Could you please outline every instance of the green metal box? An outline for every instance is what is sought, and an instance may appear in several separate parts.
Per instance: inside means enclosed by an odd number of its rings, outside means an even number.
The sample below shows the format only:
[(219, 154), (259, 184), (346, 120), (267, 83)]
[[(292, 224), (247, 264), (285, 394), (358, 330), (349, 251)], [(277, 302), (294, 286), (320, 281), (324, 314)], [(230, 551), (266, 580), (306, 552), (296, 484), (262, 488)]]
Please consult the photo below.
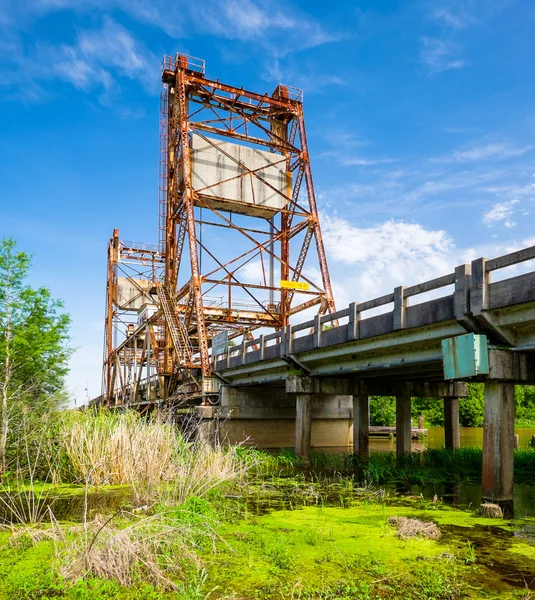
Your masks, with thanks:
[(442, 351), (444, 374), (445, 380), (454, 379), (461, 379), (484, 375), (489, 373), (488, 342), (486, 336), (471, 333), (464, 335), (442, 340)]

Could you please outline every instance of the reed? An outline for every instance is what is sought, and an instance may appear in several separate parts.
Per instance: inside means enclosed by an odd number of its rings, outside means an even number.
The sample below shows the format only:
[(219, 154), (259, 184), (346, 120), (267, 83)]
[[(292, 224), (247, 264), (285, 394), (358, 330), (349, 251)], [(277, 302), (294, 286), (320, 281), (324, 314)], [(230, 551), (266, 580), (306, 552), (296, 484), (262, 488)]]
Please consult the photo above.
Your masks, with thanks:
[(184, 447), (185, 443), (173, 424), (160, 422), (156, 419), (147, 421), (134, 412), (114, 413), (107, 411), (90, 411), (70, 415), (64, 419), (59, 428), (59, 444), (70, 466), (68, 477), (72, 480), (82, 480), (96, 486), (107, 484), (121, 484), (138, 482), (154, 485), (163, 481), (171, 481), (177, 474), (177, 456)]
[(141, 516), (126, 512), (122, 512), (108, 519), (98, 518), (96, 522), (86, 522), (84, 533), (73, 539), (62, 530), (55, 538), (55, 547), (61, 575), (71, 581), (94, 578), (112, 579), (124, 586), (132, 586), (141, 581), (163, 590), (176, 590), (180, 588), (180, 581), (187, 579), (194, 573), (201, 570), (199, 538), (215, 543), (217, 535), (209, 519), (196, 519), (190, 524), (187, 518), (178, 519), (176, 511), (170, 511)]

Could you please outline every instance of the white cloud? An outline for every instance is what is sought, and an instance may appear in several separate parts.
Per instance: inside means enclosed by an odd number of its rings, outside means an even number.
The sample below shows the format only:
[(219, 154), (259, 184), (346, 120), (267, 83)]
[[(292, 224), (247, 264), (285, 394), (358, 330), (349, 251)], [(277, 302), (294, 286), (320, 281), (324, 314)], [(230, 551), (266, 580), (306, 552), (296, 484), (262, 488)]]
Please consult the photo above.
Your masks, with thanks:
[(450, 29), (457, 31), (463, 30), (469, 28), (470, 26), (483, 24), (496, 15), (512, 3), (512, 0), (431, 0), (433, 7), (430, 12), (430, 17), (438, 23)]
[(297, 64), (281, 58), (273, 57), (267, 64), (265, 68), (263, 77), (266, 81), (286, 84), (291, 81), (291, 87), (306, 91), (307, 94), (313, 93), (336, 86), (345, 85), (349, 79), (330, 73), (325, 73), (317, 62), (307, 64), (303, 62), (303, 58), (301, 55)]
[[(352, 266), (344, 268), (347, 298), (368, 299), (393, 289), (397, 285), (406, 285), (429, 279), (448, 272), (455, 264), (453, 253), (454, 247), (453, 241), (444, 230), (430, 231), (418, 224), (391, 220), (370, 228), (358, 228), (346, 220), (338, 217), (322, 214), (322, 228), (327, 254), (331, 263), (339, 263)], [(346, 276), (350, 269), (352, 273), (351, 277)]]
[(427, 37), (422, 37), (421, 59), (422, 63), (426, 66), (430, 74), (434, 74), (453, 69), (459, 69), (465, 66), (465, 62), (458, 57), (459, 47), (454, 41)]
[[(414, 285), (453, 272), (455, 267), (483, 256), (494, 258), (535, 244), (535, 238), (489, 243), (467, 248), (457, 247), (446, 231), (428, 229), (419, 224), (393, 220), (386, 221), (374, 227), (358, 228), (346, 219), (322, 213), (322, 228), (337, 307), (342, 308), (352, 301), (365, 301), (390, 292), (399, 285)], [(534, 268), (533, 264), (529, 262), (500, 270), (493, 274), (493, 280), (503, 279)], [(413, 303), (423, 301), (424, 297), (418, 297)]]
[[(109, 16), (111, 10), (118, 20), (122, 14), (140, 23), (154, 27), (181, 41), (178, 47), (185, 52), (184, 39), (197, 35), (213, 36), (217, 38), (247, 43), (247, 52), (257, 51), (264, 65), (263, 73), (281, 73), (277, 81), (287, 80), (310, 91), (345, 83), (344, 79), (333, 73), (327, 74), (320, 72), (316, 63), (307, 70), (294, 68), (286, 62), (281, 69), (279, 62), (293, 53), (343, 39), (345, 34), (331, 31), (320, 21), (298, 7), (286, 3), (249, 0), (205, 0), (199, 4), (186, 0), (35, 0), (7, 0), (7, 6), (0, 10), (0, 54), (6, 57), (0, 73), (0, 86), (6, 88), (6, 97), (17, 98), (32, 84), (57, 79), (68, 82), (84, 92), (100, 89), (100, 104), (115, 107), (121, 90), (120, 78), (137, 79), (152, 93), (159, 88), (159, 58), (149, 51), (130, 31)], [(33, 44), (24, 45), (25, 37), (33, 22), (58, 11), (102, 15), (102, 28), (77, 31), (74, 42), (53, 45), (41, 37)], [(24, 101), (41, 100), (47, 95), (24, 93)], [(240, 53), (234, 53), (223, 58), (232, 61), (241, 60)], [(64, 36), (72, 36), (72, 28), (66, 27)]]
[(432, 19), (446, 26), (455, 30), (460, 30), (465, 29), (474, 24), (478, 23), (478, 19), (469, 9), (464, 1), (447, 3), (438, 6), (432, 11), (431, 16)]
[[(99, 101), (104, 105), (111, 105), (119, 91), (121, 78), (139, 81), (147, 90), (155, 92), (159, 89), (158, 81), (154, 74), (158, 72), (159, 59), (151, 53), (125, 28), (106, 15), (100, 28), (79, 30), (76, 35), (74, 43), (57, 45), (39, 42), (24, 55), (22, 48), (13, 56), (14, 66), (11, 74), (3, 77), (4, 86), (20, 88), (26, 101), (30, 101), (32, 97), (27, 95), (40, 81), (59, 80), (69, 83), (79, 90), (86, 92), (94, 90), (100, 91)], [(139, 114), (139, 109), (129, 106), (130, 116)], [(40, 99), (40, 95), (34, 95), (36, 100)], [(30, 79), (33, 85), (28, 85)]]
[(10, 22), (27, 21), (39, 18), (48, 13), (66, 10), (85, 12), (91, 9), (98, 9), (109, 12), (115, 9), (142, 23), (157, 27), (172, 37), (189, 37), (194, 33), (216, 36), (220, 38), (245, 41), (254, 40), (264, 48), (268, 47), (277, 56), (339, 40), (342, 35), (327, 31), (323, 24), (307, 13), (287, 3), (246, 0), (204, 0), (198, 3), (187, 0), (22, 0), (18, 3), (12, 2), (6, 12), (12, 16)]
[(513, 199), (507, 202), (497, 203), (488, 211), (483, 215), (483, 222), (488, 226), (492, 226), (501, 223), (507, 228), (513, 228), (516, 224), (511, 218), (514, 210), (514, 206), (519, 203), (519, 199)]
[(369, 159), (361, 157), (353, 157), (351, 158), (344, 158), (340, 161), (342, 166), (373, 166), (383, 164), (391, 163), (396, 161), (396, 159), (389, 158), (379, 159)]
[(531, 150), (534, 146), (519, 146), (506, 142), (495, 142), (467, 147), (455, 150), (449, 159), (443, 160), (452, 160), (458, 162), (462, 162), (479, 161), (487, 159), (496, 160), (502, 160), (522, 155)]

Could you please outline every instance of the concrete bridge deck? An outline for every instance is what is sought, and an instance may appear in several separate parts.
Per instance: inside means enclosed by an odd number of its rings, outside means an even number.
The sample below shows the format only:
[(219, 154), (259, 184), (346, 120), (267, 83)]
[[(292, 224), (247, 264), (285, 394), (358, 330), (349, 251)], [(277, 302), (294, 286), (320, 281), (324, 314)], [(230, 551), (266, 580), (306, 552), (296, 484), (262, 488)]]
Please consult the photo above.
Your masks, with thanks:
[[(228, 355), (215, 362), (215, 372), (231, 385), (276, 384), (285, 380), (289, 369), (298, 369), (305, 374), (321, 377), (357, 374), (359, 378), (386, 377), (396, 379), (444, 380), (441, 347), (441, 340), (471, 332), (486, 334), (491, 344), (520, 352), (535, 351), (535, 272), (529, 272), (491, 283), (491, 273), (535, 258), (535, 246), (491, 260), (482, 258), (456, 268), (454, 272), (430, 281), (408, 287), (398, 287), (392, 293), (364, 302), (355, 302), (333, 314), (318, 316), (313, 320), (289, 326), (283, 330), (251, 340), (231, 349)], [(429, 293), (446, 291), (446, 295), (411, 305), (410, 301)], [(380, 307), (391, 308), (381, 314), (366, 316), (371, 311)]]
[[(489, 371), (465, 381), (485, 381), (485, 415), (483, 489), (485, 495), (504, 502), (512, 500), (514, 400), (514, 383), (535, 383), (535, 271), (530, 271), (493, 281), (490, 275), (535, 259), (535, 246), (493, 259), (480, 258), (441, 277), (410, 287), (399, 286), (389, 294), (364, 302), (353, 302), (346, 308), (242, 343), (214, 362), (214, 372), (223, 382), (220, 408), (198, 407), (202, 416), (229, 416), (232, 407), (245, 407), (256, 398), (264, 398), (264, 413), (277, 411), (277, 398), (289, 398), (295, 417), (296, 451), (305, 457), (309, 456), (311, 423), (315, 412), (328, 413), (328, 396), (335, 397), (339, 411), (343, 395), (353, 423), (354, 451), (365, 460), (368, 453), (368, 396), (373, 395), (396, 395), (396, 442), (398, 454), (410, 451), (410, 408), (411, 396), (444, 397), (446, 446), (454, 449), (459, 444), (458, 421), (458, 398), (466, 395), (466, 387), (460, 380), (447, 382), (444, 375), (442, 341), (471, 332), (487, 336)], [(287, 399), (283, 410), (289, 411)]]

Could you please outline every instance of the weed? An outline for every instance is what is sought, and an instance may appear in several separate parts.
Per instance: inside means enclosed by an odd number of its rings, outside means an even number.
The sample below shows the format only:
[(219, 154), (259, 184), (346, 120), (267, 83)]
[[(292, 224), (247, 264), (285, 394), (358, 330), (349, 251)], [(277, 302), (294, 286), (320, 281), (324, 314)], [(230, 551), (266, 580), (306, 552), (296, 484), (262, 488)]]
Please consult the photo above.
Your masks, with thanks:
[(287, 571), (292, 567), (294, 560), (286, 547), (275, 547), (268, 550), (266, 554), (268, 558), (272, 565), (281, 570)]
[(476, 556), (475, 547), (469, 540), (467, 543), (466, 554), (464, 560), (465, 564), (473, 564), (476, 560)]

